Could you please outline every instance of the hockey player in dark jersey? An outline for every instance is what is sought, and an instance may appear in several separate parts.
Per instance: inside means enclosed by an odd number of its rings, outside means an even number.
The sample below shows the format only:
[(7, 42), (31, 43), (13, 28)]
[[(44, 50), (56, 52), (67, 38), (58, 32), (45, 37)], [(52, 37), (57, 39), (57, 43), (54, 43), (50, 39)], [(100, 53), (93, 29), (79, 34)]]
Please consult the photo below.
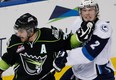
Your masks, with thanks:
[[(6, 70), (11, 66), (15, 65), (14, 70), (14, 76), (13, 80), (40, 80), (40, 78), (47, 74), (50, 70), (54, 68), (59, 71), (66, 65), (58, 65), (54, 66), (53, 63), (53, 62), (55, 58), (55, 53), (56, 53), (61, 50), (70, 50), (70, 49), (78, 46), (87, 39), (84, 39), (84, 38), (92, 32), (92, 27), (86, 30), (88, 30), (84, 36), (83, 34), (80, 38), (80, 34), (77, 34), (73, 36), (69, 35), (64, 37), (64, 33), (60, 30), (53, 27), (51, 28), (37, 28), (38, 23), (37, 18), (32, 15), (28, 13), (24, 14), (17, 19), (15, 23), (14, 28), (16, 32), (16, 34), (13, 34), (9, 40), (7, 51), (1, 58), (0, 63), (0, 74), (2, 74), (2, 72)], [(54, 73), (55, 72), (51, 73), (46, 77), (42, 80), (55, 80)], [(80, 28), (81, 30), (84, 28)], [(58, 69), (59, 67), (60, 69), (60, 70)], [(62, 62), (62, 57), (61, 60)]]

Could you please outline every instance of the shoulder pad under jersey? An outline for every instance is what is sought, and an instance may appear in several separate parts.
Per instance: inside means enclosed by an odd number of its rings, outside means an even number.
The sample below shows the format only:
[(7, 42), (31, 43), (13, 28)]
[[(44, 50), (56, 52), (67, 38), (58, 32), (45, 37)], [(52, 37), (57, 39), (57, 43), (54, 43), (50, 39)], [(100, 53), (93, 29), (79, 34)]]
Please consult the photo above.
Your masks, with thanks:
[(112, 29), (109, 25), (109, 23), (107, 23), (104, 21), (98, 20), (96, 24), (95, 25), (95, 30), (93, 34), (96, 35), (101, 38), (106, 39), (104, 38), (109, 38), (110, 37), (112, 33)]

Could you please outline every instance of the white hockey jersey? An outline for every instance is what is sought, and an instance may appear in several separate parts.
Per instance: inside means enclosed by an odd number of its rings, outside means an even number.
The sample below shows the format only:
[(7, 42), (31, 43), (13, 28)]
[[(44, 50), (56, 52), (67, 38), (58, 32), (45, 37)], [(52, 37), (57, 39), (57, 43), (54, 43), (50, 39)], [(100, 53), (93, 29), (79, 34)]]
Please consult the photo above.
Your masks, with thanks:
[[(68, 61), (66, 65), (73, 65), (72, 69), (75, 76), (80, 79), (85, 80), (91, 80), (95, 78), (96, 78), (98, 73), (100, 74), (104, 73), (103, 72), (101, 68), (101, 65), (106, 65), (107, 67), (111, 67), (109, 59), (110, 59), (111, 38), (112, 30), (108, 23), (104, 22), (105, 21), (98, 20), (95, 25), (95, 29), (91, 38), (84, 46), (73, 49), (68, 53), (67, 61)], [(72, 29), (71, 29), (73, 33), (75, 33), (81, 25), (82, 21), (76, 20), (72, 27)], [(110, 71), (110, 69), (108, 68), (105, 70)]]

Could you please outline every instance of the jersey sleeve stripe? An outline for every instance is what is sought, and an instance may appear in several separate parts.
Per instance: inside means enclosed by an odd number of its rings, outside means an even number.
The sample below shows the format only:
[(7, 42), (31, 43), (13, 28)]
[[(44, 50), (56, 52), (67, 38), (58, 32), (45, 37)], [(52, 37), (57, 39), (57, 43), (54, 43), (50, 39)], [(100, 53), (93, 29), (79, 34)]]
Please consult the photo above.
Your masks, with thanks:
[(90, 55), (90, 54), (84, 46), (82, 49), (82, 51), (85, 57), (89, 59), (91, 61), (95, 59)]

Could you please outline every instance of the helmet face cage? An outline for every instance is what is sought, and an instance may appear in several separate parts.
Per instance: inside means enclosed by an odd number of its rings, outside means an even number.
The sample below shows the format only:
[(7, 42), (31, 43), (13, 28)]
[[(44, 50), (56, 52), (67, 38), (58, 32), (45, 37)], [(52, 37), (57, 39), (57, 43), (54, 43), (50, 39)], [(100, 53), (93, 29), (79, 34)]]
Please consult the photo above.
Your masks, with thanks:
[(14, 26), (14, 29), (18, 30), (19, 29), (25, 29), (28, 30), (26, 29), (35, 28), (33, 29), (37, 28), (38, 22), (37, 23), (37, 18), (32, 15), (28, 13), (24, 14), (17, 19)]

